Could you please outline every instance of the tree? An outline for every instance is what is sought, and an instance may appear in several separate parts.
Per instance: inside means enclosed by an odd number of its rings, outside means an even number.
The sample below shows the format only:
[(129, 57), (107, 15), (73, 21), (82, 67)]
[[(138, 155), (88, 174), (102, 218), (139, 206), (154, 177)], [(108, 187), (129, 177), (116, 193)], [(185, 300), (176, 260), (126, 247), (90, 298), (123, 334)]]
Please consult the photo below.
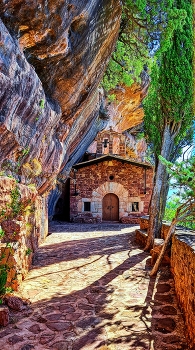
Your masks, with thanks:
[(133, 0), (123, 0), (123, 9), (120, 32), (116, 47), (103, 80), (103, 87), (107, 90), (121, 84), (131, 85), (135, 78), (137, 80), (144, 65), (152, 67), (151, 80), (151, 84), (148, 97), (144, 107), (145, 111), (145, 128), (148, 142), (153, 148), (155, 164), (155, 175), (154, 188), (150, 210), (150, 225), (147, 245), (145, 249), (149, 249), (153, 244), (154, 235), (159, 235), (168, 189), (168, 176), (165, 166), (158, 161), (158, 155), (161, 154), (168, 160), (174, 160), (180, 152), (184, 140), (188, 141), (191, 138), (189, 130), (193, 114), (192, 111), (192, 49), (193, 45), (192, 34), (192, 8), (190, 0)]
[(187, 0), (176, 0), (174, 4), (177, 6), (177, 10), (181, 10), (186, 13), (185, 22), (184, 26), (177, 26), (173, 28), (173, 32), (172, 41), (163, 42), (158, 53), (157, 63), (153, 68), (151, 79), (151, 85), (144, 105), (145, 117), (145, 128), (148, 139), (153, 144), (156, 163), (155, 166), (155, 172), (154, 185), (150, 207), (150, 216), (149, 221), (148, 238), (145, 250), (149, 249), (153, 246), (154, 236), (159, 237), (161, 228), (163, 212), (163, 205), (162, 204), (165, 200), (165, 196), (167, 189), (167, 173), (166, 166), (157, 159), (159, 154), (166, 159), (170, 161), (174, 148), (185, 135), (192, 124), (193, 117), (192, 104), (193, 79), (192, 64), (193, 46), (192, 23), (192, 10), (191, 1)]
[(183, 189), (183, 194), (182, 192), (183, 199), (183, 203), (177, 208), (175, 216), (172, 221), (166, 238), (163, 246), (159, 256), (150, 274), (152, 276), (156, 274), (165, 252), (172, 235), (175, 231), (175, 227), (178, 222), (185, 221), (186, 219), (193, 218), (193, 221), (195, 221), (195, 176), (194, 178), (195, 170), (195, 156), (194, 155), (187, 163), (185, 162), (173, 164), (167, 161), (161, 157), (160, 158), (161, 163), (165, 165), (177, 181), (177, 185)]
[[(163, 38), (163, 49), (165, 50), (166, 46), (171, 40), (173, 32), (173, 28), (184, 25), (185, 12), (172, 7), (174, 0), (133, 0), (122, 0), (122, 15), (120, 29), (115, 51), (114, 51), (103, 79), (102, 84), (106, 91), (114, 88), (118, 85), (123, 84), (129, 86), (135, 81), (140, 81), (140, 75), (145, 65), (150, 69), (154, 63), (153, 55), (159, 47), (159, 43)], [(169, 16), (169, 21), (166, 20)]]

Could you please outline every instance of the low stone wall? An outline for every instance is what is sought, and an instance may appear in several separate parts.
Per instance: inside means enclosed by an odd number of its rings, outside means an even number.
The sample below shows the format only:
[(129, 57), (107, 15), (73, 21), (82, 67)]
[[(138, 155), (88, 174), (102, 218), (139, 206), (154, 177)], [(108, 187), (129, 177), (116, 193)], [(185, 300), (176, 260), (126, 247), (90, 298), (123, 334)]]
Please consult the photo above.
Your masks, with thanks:
[[(171, 251), (171, 257), (170, 262), (175, 284), (175, 289), (179, 304), (182, 310), (186, 327), (186, 336), (188, 339), (189, 349), (195, 349), (195, 232), (185, 229), (177, 228), (172, 238)], [(140, 230), (136, 230), (136, 241), (143, 246), (145, 246), (147, 238), (147, 232), (149, 217), (145, 216), (140, 219)], [(168, 223), (163, 223), (162, 227), (161, 236), (164, 240), (166, 236), (170, 227)], [(164, 262), (169, 263), (168, 260)], [(163, 241), (160, 238), (159, 241)], [(154, 253), (153, 256), (154, 259)]]
[(92, 213), (79, 213), (79, 214), (74, 216), (73, 218), (72, 216), (71, 222), (78, 223), (98, 223), (102, 222), (101, 218), (97, 215), (96, 217), (93, 217)]
[(125, 216), (120, 219), (120, 222), (126, 224), (139, 224), (140, 222), (140, 216), (139, 216), (135, 214), (134, 216), (132, 215)]
[(189, 232), (177, 230), (172, 239), (172, 245), (171, 262), (172, 272), (174, 276), (175, 286), (176, 293), (178, 298), (179, 304), (183, 312), (186, 328), (187, 334), (189, 341), (189, 347), (195, 350), (195, 232)]
[(20, 283), (26, 275), (31, 265), (33, 254), (37, 249), (40, 243), (46, 236), (48, 232), (47, 217), (47, 202), (46, 198), (41, 198), (33, 186), (26, 186), (18, 183), (12, 178), (0, 176), (0, 240), (0, 255), (1, 259), (0, 264), (0, 276), (2, 276), (2, 272), (6, 267), (7, 275), (7, 280), (6, 287), (9, 287), (14, 290), (17, 290)]
[[(142, 230), (146, 230), (148, 229), (149, 217), (150, 216), (144, 216), (140, 218), (140, 229)], [(164, 239), (165, 239), (168, 233), (169, 228), (170, 226), (168, 222), (164, 222), (162, 223), (161, 232), (161, 238)]]

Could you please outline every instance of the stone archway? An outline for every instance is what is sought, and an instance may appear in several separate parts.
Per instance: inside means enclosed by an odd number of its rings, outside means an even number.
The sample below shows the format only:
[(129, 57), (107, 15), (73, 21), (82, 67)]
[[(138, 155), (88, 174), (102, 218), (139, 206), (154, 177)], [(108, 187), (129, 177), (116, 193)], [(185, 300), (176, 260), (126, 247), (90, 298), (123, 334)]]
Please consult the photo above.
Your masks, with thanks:
[(95, 190), (92, 193), (92, 202), (91, 200), (92, 208), (92, 212), (94, 215), (98, 215), (102, 218), (102, 202), (103, 198), (106, 194), (111, 193), (115, 194), (119, 199), (119, 219), (124, 216), (127, 216), (129, 211), (128, 205), (129, 201), (129, 196), (128, 192), (124, 187), (124, 186), (116, 182), (106, 182), (100, 186)]

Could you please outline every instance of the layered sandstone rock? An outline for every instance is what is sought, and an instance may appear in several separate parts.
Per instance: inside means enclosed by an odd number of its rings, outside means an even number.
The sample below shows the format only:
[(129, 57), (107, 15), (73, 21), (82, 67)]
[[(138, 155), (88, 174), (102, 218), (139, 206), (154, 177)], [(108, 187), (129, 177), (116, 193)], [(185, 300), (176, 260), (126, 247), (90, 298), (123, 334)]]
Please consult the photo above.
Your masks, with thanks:
[(111, 126), (116, 130), (114, 131), (123, 132), (142, 123), (144, 115), (143, 109), (141, 103), (144, 98), (145, 97), (149, 82), (149, 76), (148, 79), (144, 80), (141, 85), (136, 83), (129, 87), (123, 86), (118, 88), (113, 91), (116, 97), (115, 101), (109, 104), (108, 109), (108, 113), (110, 117), (109, 126)]
[(106, 129), (112, 128), (116, 132), (125, 134), (126, 138), (126, 154), (129, 158), (134, 159), (144, 162), (147, 146), (146, 142), (144, 138), (139, 139), (135, 136), (142, 130), (143, 132), (143, 123), (144, 113), (142, 105), (142, 102), (147, 93), (148, 88), (150, 79), (147, 71), (143, 70), (141, 76), (141, 83), (133, 83), (130, 87), (126, 86), (119, 86), (115, 89), (109, 92), (115, 96), (115, 100), (112, 102), (107, 101), (107, 107), (109, 119)]
[[(73, 155), (76, 160), (80, 157), (81, 144), (84, 139), (84, 149), (89, 145), (99, 128), (103, 127), (104, 123), (99, 117), (100, 100), (97, 88), (115, 44), (117, 38), (120, 20), (121, 8), (119, 0), (58, 1), (43, 2), (39, 0), (31, 2), (27, 1), (9, 0), (0, 4), (1, 21), (0, 25), (1, 37), (0, 53), (1, 71), (0, 105), (1, 113), (0, 119), (1, 143), (1, 163), (7, 158), (12, 159), (14, 171), (19, 167), (19, 176), (24, 175), (24, 182), (26, 178), (26, 174), (22, 172), (21, 164), (29, 163), (29, 159), (36, 159), (41, 165), (42, 171), (38, 176), (31, 174), (39, 189), (40, 195), (48, 190), (59, 172), (63, 170), (66, 164)], [(94, 131), (87, 140), (87, 135), (90, 130)]]

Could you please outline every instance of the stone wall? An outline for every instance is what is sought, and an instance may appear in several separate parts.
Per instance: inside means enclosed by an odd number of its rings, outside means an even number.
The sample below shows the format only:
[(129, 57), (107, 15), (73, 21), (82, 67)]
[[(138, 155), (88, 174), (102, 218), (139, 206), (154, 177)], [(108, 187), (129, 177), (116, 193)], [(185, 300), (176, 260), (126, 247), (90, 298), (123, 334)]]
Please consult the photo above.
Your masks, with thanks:
[[(162, 223), (161, 232), (161, 238), (164, 239), (165, 239), (168, 233), (169, 228), (170, 226), (168, 222), (164, 222)], [(149, 216), (145, 216), (145, 217), (140, 218), (140, 229), (143, 230), (147, 230), (148, 228)]]
[[(182, 310), (185, 322), (186, 328), (186, 335), (188, 339), (189, 347), (191, 349), (195, 349), (195, 232), (186, 229), (176, 228), (175, 232), (172, 238), (171, 251), (171, 257), (170, 262), (175, 284), (175, 289), (179, 304)], [(146, 216), (140, 219), (140, 230), (136, 230), (136, 239), (139, 244), (145, 246), (147, 238), (147, 231), (149, 218), (150, 217)], [(167, 223), (163, 223), (161, 232), (161, 236), (164, 240), (169, 229), (170, 225)], [(161, 238), (162, 243), (159, 246), (158, 255), (162, 247), (163, 241)], [(153, 255), (154, 248), (151, 252), (152, 256)]]
[(178, 299), (181, 309), (182, 309), (186, 327), (186, 331), (189, 342), (189, 347), (195, 350), (195, 232), (185, 231), (178, 230), (173, 237), (172, 243), (171, 265), (175, 283), (175, 288)]
[(10, 287), (14, 290), (17, 290), (19, 284), (25, 277), (31, 265), (33, 254), (37, 249), (39, 244), (46, 236), (48, 232), (47, 207), (47, 199), (39, 197), (36, 190), (31, 184), (29, 187), (16, 183), (15, 179), (2, 176), (0, 178), (0, 224), (1, 228), (0, 247), (0, 254), (1, 258), (0, 265), (1, 269), (3, 265), (7, 267), (8, 274), (6, 287)]
[[(72, 219), (79, 216), (81, 217), (84, 211), (84, 202), (86, 201), (91, 203), (91, 210), (92, 216), (98, 220), (98, 221), (102, 219), (102, 201), (104, 196), (108, 193), (113, 193), (119, 197), (119, 219), (121, 220), (129, 218), (129, 223), (131, 223), (132, 207), (133, 202), (139, 202), (139, 215), (147, 214), (151, 195), (153, 175), (153, 169), (149, 167), (146, 171), (146, 195), (145, 192), (145, 186), (144, 182), (145, 170), (143, 167), (115, 160), (109, 160), (83, 167), (77, 170), (76, 177), (76, 190), (78, 193), (77, 197), (74, 195), (75, 189), (74, 178), (73, 173), (70, 188), (70, 218)], [(138, 212), (134, 212), (135, 216), (137, 216)], [(112, 180), (110, 180), (110, 176), (113, 176)]]

